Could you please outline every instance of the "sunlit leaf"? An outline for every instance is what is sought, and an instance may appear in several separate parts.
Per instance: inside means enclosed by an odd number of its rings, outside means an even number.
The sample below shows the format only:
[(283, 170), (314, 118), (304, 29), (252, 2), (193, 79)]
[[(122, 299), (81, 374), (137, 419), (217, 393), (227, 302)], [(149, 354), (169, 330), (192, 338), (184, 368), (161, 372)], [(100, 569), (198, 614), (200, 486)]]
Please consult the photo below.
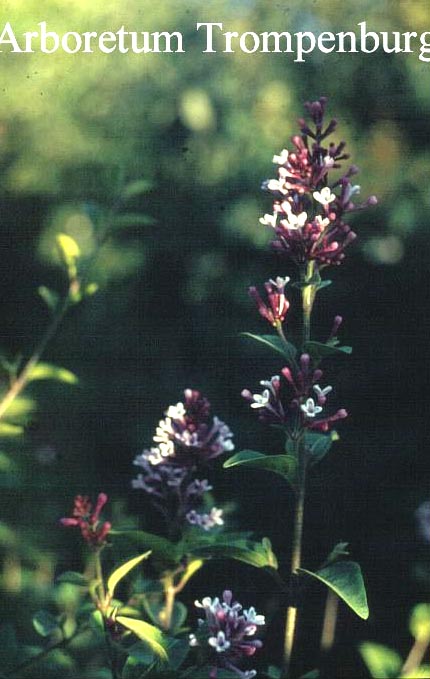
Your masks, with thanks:
[(382, 645), (372, 642), (365, 642), (360, 645), (360, 653), (372, 677), (378, 679), (396, 679), (400, 676), (400, 672), (402, 665), (402, 661), (399, 655), (391, 649)]
[(430, 643), (430, 604), (422, 603), (417, 605), (412, 609), (409, 625), (411, 635), (418, 641), (424, 641), (428, 639)]
[(114, 618), (118, 623), (135, 634), (140, 640), (146, 642), (155, 653), (162, 659), (167, 660), (167, 641), (158, 628), (144, 621), (119, 615)]
[(249, 338), (269, 348), (277, 353), (282, 355), (290, 364), (294, 363), (297, 352), (297, 350), (293, 344), (287, 341), (286, 342), (276, 335), (258, 335), (247, 332), (240, 333), (241, 335), (247, 338)]
[(61, 232), (56, 237), (57, 246), (62, 260), (66, 267), (70, 279), (76, 278), (77, 273), (77, 261), (80, 256), (80, 248), (74, 239), (70, 236)]
[(107, 582), (107, 590), (111, 597), (113, 598), (116, 587), (121, 580), (133, 569), (144, 560), (150, 556), (151, 552), (150, 550), (142, 554), (129, 560), (117, 568), (110, 576)]
[(430, 665), (421, 665), (420, 667), (416, 668), (410, 672), (404, 673), (401, 676), (402, 679), (430, 679)]
[(0, 437), (16, 437), (22, 435), (24, 432), (24, 427), (10, 423), (4, 422), (0, 422)]
[(332, 590), (362, 619), (368, 619), (369, 612), (365, 587), (360, 566), (356, 562), (350, 561), (337, 561), (316, 572), (312, 572), (305, 569), (298, 569), (298, 572), (317, 580), (324, 584)]
[(52, 380), (73, 385), (78, 383), (78, 377), (70, 371), (64, 368), (52, 365), (52, 364), (40, 362), (33, 367), (29, 375), (29, 381), (44, 380)]
[(45, 610), (39, 610), (33, 617), (33, 625), (37, 633), (43, 637), (47, 637), (59, 629), (59, 624), (57, 619), (52, 614)]
[(245, 450), (237, 453), (224, 462), (223, 467), (227, 469), (242, 465), (246, 465), (251, 467), (255, 467), (276, 473), (280, 475), (288, 481), (294, 487), (296, 479), (297, 463), (296, 459), (291, 455), (268, 455), (252, 450)]

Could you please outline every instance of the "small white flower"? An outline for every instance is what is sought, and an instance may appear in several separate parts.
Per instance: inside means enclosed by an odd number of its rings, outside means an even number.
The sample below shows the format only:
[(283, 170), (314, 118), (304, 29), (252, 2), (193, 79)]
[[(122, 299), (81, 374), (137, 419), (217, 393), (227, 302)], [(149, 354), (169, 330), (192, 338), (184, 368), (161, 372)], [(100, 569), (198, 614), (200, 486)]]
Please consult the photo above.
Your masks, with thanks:
[(290, 280), (290, 277), (286, 276), (287, 277), (283, 277), (277, 276), (275, 280), (271, 279), (269, 279), (269, 281), (274, 287), (278, 288), (278, 291), (283, 291), (284, 287), (287, 285)]
[(225, 652), (230, 648), (231, 644), (226, 638), (224, 632), (220, 630), (215, 637), (210, 637), (208, 640), (208, 644), (214, 648), (218, 652)]
[(253, 408), (257, 409), (258, 408), (262, 408), (266, 407), (269, 403), (270, 399), (270, 393), (268, 389), (265, 389), (262, 394), (253, 394), (253, 396), (254, 402), (250, 404), (250, 407)]
[(173, 405), (169, 406), (166, 412), (166, 416), (173, 419), (180, 419), (185, 415), (186, 411), (183, 402), (179, 402), (175, 405)]
[(330, 220), (327, 218), (323, 218), (319, 215), (318, 214), (315, 218), (317, 225), (320, 229), (322, 231), (330, 224)]
[(274, 154), (272, 161), (274, 164), (283, 165), (287, 163), (289, 155), (289, 151), (286, 149), (282, 149), (282, 150), (279, 155)]
[(328, 386), (322, 389), (319, 385), (314, 385), (313, 388), (318, 398), (319, 397), (326, 397), (332, 390), (332, 386), (328, 385)]
[(163, 458), (172, 456), (175, 454), (175, 450), (173, 442), (170, 440), (164, 442), (160, 442), (159, 446), (159, 450), (161, 455)]
[(271, 191), (277, 191), (285, 195), (288, 191), (287, 190), (284, 186), (284, 182), (275, 179), (271, 179), (267, 184), (267, 188)]
[(273, 215), (266, 213), (263, 217), (259, 219), (260, 224), (271, 226), (272, 228), (276, 228), (277, 218), (277, 213), (275, 212), (274, 211)]
[(250, 607), (249, 609), (243, 611), (243, 614), (247, 622), (251, 623), (258, 626), (259, 625), (265, 625), (265, 616), (260, 614), (257, 614), (255, 609), (254, 607)]
[(315, 404), (315, 402), (312, 398), (308, 398), (305, 404), (301, 404), (300, 408), (304, 412), (306, 416), (312, 418), (314, 417), (322, 411), (322, 407)]
[(213, 526), (218, 525), (220, 526), (224, 524), (223, 515), (223, 510), (216, 507), (213, 507), (210, 512), (209, 517), (211, 521)]
[(335, 162), (334, 158), (328, 154), (324, 157), (324, 166), (328, 169), (330, 169), (334, 166)]
[(199, 645), (199, 643), (196, 636), (193, 634), (189, 634), (189, 644), (191, 647), (195, 647)]
[(163, 456), (159, 447), (152, 447), (146, 454), (145, 456), (148, 462), (154, 466), (159, 464), (164, 461), (163, 460)]
[(336, 195), (332, 193), (330, 188), (327, 186), (322, 188), (320, 192), (316, 190), (313, 194), (314, 199), (320, 203), (325, 206), (332, 202), (336, 199)]
[(282, 202), (282, 207), (286, 215), (280, 223), (290, 229), (295, 230), (304, 226), (307, 220), (307, 213), (304, 211), (297, 215), (293, 213), (290, 203), (287, 201)]

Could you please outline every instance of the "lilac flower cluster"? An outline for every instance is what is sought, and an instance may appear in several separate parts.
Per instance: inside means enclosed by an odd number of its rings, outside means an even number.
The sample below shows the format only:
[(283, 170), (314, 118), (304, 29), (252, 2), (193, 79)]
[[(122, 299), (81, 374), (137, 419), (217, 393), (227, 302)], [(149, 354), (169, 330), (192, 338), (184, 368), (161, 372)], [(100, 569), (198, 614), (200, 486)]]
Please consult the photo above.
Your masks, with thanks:
[(194, 474), (200, 466), (226, 452), (234, 449), (232, 433), (227, 425), (216, 417), (211, 417), (209, 401), (196, 390), (187, 389), (184, 393), (184, 401), (168, 407), (165, 413), (165, 418), (159, 421), (153, 440), (157, 445), (145, 450), (135, 458), (134, 463), (139, 469), (138, 475), (132, 482), (133, 488), (142, 490), (152, 497), (154, 506), (161, 511), (167, 520), (179, 523), (185, 521), (206, 531), (223, 524), (223, 511), (213, 506), (209, 512), (197, 510), (204, 506), (204, 496), (213, 489), (207, 479), (194, 478)]
[(305, 353), (299, 357), (299, 365), (295, 370), (285, 367), (281, 370), (282, 377), (277, 375), (268, 380), (259, 381), (264, 391), (254, 394), (247, 389), (242, 391), (242, 396), (250, 403), (250, 407), (259, 411), (259, 419), (269, 424), (282, 424), (291, 434), (303, 428), (327, 432), (336, 421), (347, 417), (346, 409), (340, 409), (332, 415), (317, 417), (323, 413), (327, 398), (332, 390), (330, 384), (322, 388), (319, 383), (323, 375), (322, 369), (312, 369), (310, 355)]
[(314, 129), (310, 128), (303, 118), (299, 120), (301, 135), (292, 136), (293, 151), (284, 149), (272, 158), (278, 169), (278, 177), (264, 182), (262, 186), (274, 196), (273, 211), (260, 219), (261, 223), (274, 229), (275, 237), (272, 246), (278, 252), (289, 257), (300, 266), (312, 260), (320, 267), (339, 264), (344, 260), (346, 248), (357, 236), (343, 219), (347, 213), (378, 203), (376, 197), (372, 195), (365, 203), (355, 204), (352, 199), (360, 190), (360, 186), (351, 184), (351, 179), (359, 170), (352, 165), (343, 176), (330, 183), (329, 172), (341, 168), (341, 161), (348, 159), (348, 154), (344, 153), (345, 143), (322, 145), (323, 141), (337, 128), (337, 121), (333, 118), (324, 129), (324, 117), (327, 99), (322, 96), (318, 101), (305, 103), (305, 107), (313, 121)]
[(263, 615), (257, 614), (253, 606), (245, 611), (240, 603), (233, 601), (232, 591), (226, 590), (222, 596), (222, 601), (218, 598), (205, 597), (202, 602), (196, 601), (195, 605), (204, 612), (205, 618), (198, 621), (199, 625), (198, 631), (188, 637), (191, 647), (202, 647), (208, 650), (212, 667), (210, 678), (216, 679), (218, 668), (227, 669), (237, 674), (240, 679), (252, 679), (258, 673), (254, 670), (243, 671), (236, 665), (241, 664), (243, 659), (253, 656), (258, 649), (262, 647), (262, 641), (254, 638), (259, 626), (265, 625), (265, 619)]

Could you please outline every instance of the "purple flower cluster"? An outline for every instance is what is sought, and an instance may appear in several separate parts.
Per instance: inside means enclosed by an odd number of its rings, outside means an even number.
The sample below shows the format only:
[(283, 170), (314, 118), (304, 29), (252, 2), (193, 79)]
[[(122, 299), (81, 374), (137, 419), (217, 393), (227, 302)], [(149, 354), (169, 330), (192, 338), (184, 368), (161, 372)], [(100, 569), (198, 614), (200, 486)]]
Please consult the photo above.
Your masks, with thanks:
[(263, 380), (259, 382), (264, 389), (261, 393), (253, 393), (247, 389), (242, 391), (242, 396), (249, 402), (251, 407), (259, 412), (259, 419), (269, 424), (282, 424), (292, 434), (303, 428), (320, 431), (327, 432), (336, 421), (348, 417), (345, 409), (339, 409), (335, 414), (319, 417), (324, 410), (328, 395), (332, 390), (330, 384), (322, 388), (319, 383), (324, 373), (319, 369), (312, 369), (310, 355), (305, 353), (300, 356), (299, 365), (295, 370), (285, 367), (280, 371), (284, 379), (277, 375), (268, 380)]
[(224, 452), (233, 450), (232, 433), (227, 425), (216, 417), (211, 417), (209, 401), (196, 390), (187, 389), (184, 393), (184, 401), (168, 407), (165, 413), (165, 418), (159, 421), (153, 440), (157, 445), (145, 450), (135, 458), (134, 463), (139, 469), (138, 475), (132, 482), (133, 488), (142, 490), (151, 496), (154, 505), (165, 517), (168, 521), (173, 521), (177, 524), (185, 521), (206, 531), (223, 524), (222, 510), (214, 506), (207, 512), (198, 510), (204, 507), (204, 496), (213, 489), (207, 479), (194, 478), (195, 471), (203, 464), (219, 456)]
[(199, 627), (197, 632), (189, 637), (190, 645), (194, 647), (198, 646), (206, 648), (210, 655), (210, 661), (212, 668), (209, 675), (210, 679), (216, 679), (218, 668), (224, 668), (236, 673), (240, 679), (251, 679), (257, 675), (255, 670), (242, 671), (237, 665), (241, 663), (243, 659), (253, 656), (258, 649), (262, 647), (262, 641), (254, 638), (258, 628), (266, 623), (263, 615), (257, 614), (253, 606), (245, 611), (240, 603), (233, 601), (232, 591), (226, 590), (222, 596), (222, 601), (218, 598), (205, 597), (202, 602), (196, 601), (195, 606), (204, 611), (205, 619), (199, 619)]
[(329, 182), (329, 171), (339, 169), (342, 161), (350, 158), (344, 151), (345, 143), (322, 145), (323, 141), (336, 129), (337, 121), (333, 118), (324, 129), (324, 117), (327, 99), (323, 96), (318, 100), (304, 105), (314, 125), (312, 130), (303, 119), (299, 120), (301, 135), (292, 136), (293, 150), (284, 149), (272, 158), (278, 169), (278, 177), (264, 182), (262, 186), (274, 196), (273, 211), (259, 220), (262, 224), (270, 226), (276, 232), (272, 246), (276, 251), (289, 257), (299, 266), (313, 260), (320, 268), (328, 265), (341, 263), (345, 256), (344, 252), (347, 247), (357, 236), (343, 219), (348, 212), (377, 204), (376, 196), (371, 196), (365, 203), (355, 204), (352, 199), (360, 190), (360, 186), (351, 184), (351, 179), (359, 170), (353, 165), (341, 177)]

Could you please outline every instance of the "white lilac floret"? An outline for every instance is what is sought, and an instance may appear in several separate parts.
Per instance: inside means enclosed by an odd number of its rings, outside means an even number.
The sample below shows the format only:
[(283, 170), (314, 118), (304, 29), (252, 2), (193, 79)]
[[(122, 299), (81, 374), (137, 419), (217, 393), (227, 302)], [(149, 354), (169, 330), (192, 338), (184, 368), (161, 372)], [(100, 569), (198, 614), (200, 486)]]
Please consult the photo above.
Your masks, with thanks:
[(200, 513), (195, 510), (191, 510), (186, 514), (186, 518), (189, 524), (199, 527), (206, 531), (209, 531), (215, 527), (224, 525), (223, 510), (214, 506), (211, 509), (209, 513)]
[(197, 632), (190, 635), (189, 640), (190, 646), (194, 647), (198, 646), (207, 650), (208, 655), (207, 660), (211, 666), (210, 677), (216, 676), (216, 668), (224, 668), (236, 673), (240, 679), (251, 679), (256, 676), (256, 670), (244, 670), (240, 667), (243, 661), (252, 656), (262, 645), (261, 640), (255, 638), (259, 628), (265, 624), (264, 616), (256, 613), (255, 608), (251, 607), (247, 610), (243, 610), (241, 604), (233, 600), (231, 591), (227, 590), (223, 593), (222, 599), (206, 597), (194, 603), (204, 614), (204, 618), (199, 619), (199, 626)]
[[(310, 356), (305, 353), (298, 358), (298, 366), (294, 371), (288, 367), (284, 367), (281, 372), (284, 379), (282, 383), (279, 376), (272, 377), (270, 381), (259, 381), (265, 388), (262, 394), (254, 394), (246, 388), (241, 394), (258, 413), (260, 419), (269, 424), (279, 424), (284, 426), (286, 430), (292, 432), (299, 423), (305, 428), (327, 432), (335, 422), (346, 417), (348, 413), (342, 408), (333, 414), (323, 417), (317, 417), (322, 413), (328, 394), (333, 390), (330, 385), (323, 388), (319, 385), (323, 372), (318, 368), (313, 368)], [(336, 328), (340, 326), (341, 318), (337, 317), (335, 324)], [(317, 401), (313, 397), (313, 393), (316, 393)]]

